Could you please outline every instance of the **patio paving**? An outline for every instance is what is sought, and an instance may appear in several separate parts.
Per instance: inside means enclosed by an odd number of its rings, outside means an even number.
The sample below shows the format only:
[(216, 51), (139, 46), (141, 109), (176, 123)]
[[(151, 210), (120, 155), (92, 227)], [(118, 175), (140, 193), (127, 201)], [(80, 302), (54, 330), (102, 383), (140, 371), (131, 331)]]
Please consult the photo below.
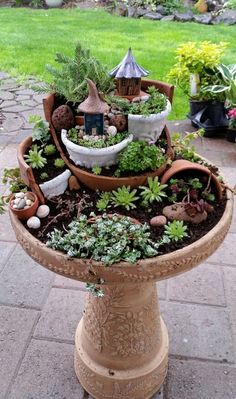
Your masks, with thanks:
[[(54, 274), (37, 265), (18, 245), (7, 214), (0, 216), (0, 390), (0, 399), (94, 399), (85, 392), (76, 378), (73, 367), (74, 332), (77, 324), (82, 315), (85, 295), (84, 284)], [(165, 321), (170, 332), (170, 345), (169, 368), (167, 379), (160, 393), (154, 395), (153, 399), (236, 399), (236, 222), (236, 211), (234, 217), (230, 232), (218, 251), (199, 267), (178, 277), (159, 283), (160, 303)], [(32, 90), (18, 83), (6, 74), (0, 71), (0, 110), (5, 118), (0, 131), (0, 178), (4, 168), (17, 166), (16, 153), (18, 143), (31, 133), (31, 126), (28, 122), (29, 115), (43, 115), (41, 102), (43, 96), (35, 94)], [(236, 144), (230, 143), (223, 139), (214, 139), (202, 138), (197, 140), (196, 146), (199, 153), (216, 163), (232, 185), (236, 183)], [(168, 123), (171, 131), (189, 131), (194, 130), (188, 121)], [(0, 183), (0, 195), (8, 189)]]

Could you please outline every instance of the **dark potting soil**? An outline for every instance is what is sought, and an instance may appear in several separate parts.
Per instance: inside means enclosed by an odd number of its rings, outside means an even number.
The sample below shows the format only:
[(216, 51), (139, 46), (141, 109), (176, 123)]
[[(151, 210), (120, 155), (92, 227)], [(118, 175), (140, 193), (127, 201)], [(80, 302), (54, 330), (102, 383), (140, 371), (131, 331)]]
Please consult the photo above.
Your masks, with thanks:
[[(66, 165), (61, 168), (55, 167), (54, 163), (55, 159), (60, 158), (60, 155), (56, 155), (58, 156), (53, 156), (47, 157), (47, 163), (45, 167), (45, 168), (38, 169), (34, 169), (34, 171), (33, 171), (35, 179), (38, 184), (44, 183), (56, 177), (64, 172), (66, 168)], [(45, 172), (49, 175), (48, 176), (47, 179), (41, 179), (40, 175)]]
[[(50, 208), (50, 215), (45, 219), (41, 219), (41, 227), (37, 230), (30, 230), (31, 233), (37, 238), (44, 243), (46, 243), (48, 239), (48, 234), (56, 228), (65, 232), (73, 219), (77, 217), (78, 213), (78, 208), (82, 214), (89, 216), (92, 211), (97, 215), (103, 214), (97, 210), (96, 203), (100, 196), (98, 192), (95, 192), (83, 186), (83, 188), (76, 192), (67, 191), (62, 195), (46, 201)], [(160, 254), (166, 254), (189, 245), (202, 237), (218, 223), (224, 212), (226, 204), (226, 199), (225, 197), (219, 202), (214, 204), (214, 212), (208, 214), (207, 220), (198, 225), (190, 223), (186, 223), (188, 227), (188, 237), (178, 242), (172, 242), (169, 244), (163, 245), (160, 249)], [(160, 203), (153, 203), (150, 208), (145, 208), (141, 206), (141, 201), (136, 203), (136, 208), (128, 211), (122, 207), (117, 207), (111, 206), (108, 210), (109, 213), (117, 213), (137, 219), (142, 223), (148, 223), (152, 217), (162, 214), (163, 207), (170, 204), (167, 199)], [(159, 240), (164, 231), (164, 227), (156, 227), (150, 226), (151, 235), (151, 239), (155, 241)]]

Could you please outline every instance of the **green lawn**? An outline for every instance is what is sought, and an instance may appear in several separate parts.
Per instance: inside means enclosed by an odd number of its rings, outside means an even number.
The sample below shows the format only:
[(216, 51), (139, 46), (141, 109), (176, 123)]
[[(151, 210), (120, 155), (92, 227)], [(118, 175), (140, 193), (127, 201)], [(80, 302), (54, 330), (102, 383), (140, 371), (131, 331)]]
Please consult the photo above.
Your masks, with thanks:
[[(229, 43), (224, 59), (225, 63), (235, 63), (236, 45), (235, 37), (236, 31), (235, 26), (206, 26), (194, 23), (156, 22), (145, 20), (129, 19), (111, 15), (101, 10), (81, 10), (77, 9), (63, 10), (37, 10), (18, 8), (0, 8), (0, 70), (6, 71), (17, 76), (25, 76), (32, 75), (45, 80), (50, 80), (44, 68), (45, 63), (53, 64), (55, 52), (62, 52), (69, 55), (74, 51), (75, 43), (79, 40), (85, 46), (89, 47), (95, 56), (112, 68), (123, 58), (130, 45), (136, 58), (142, 66), (150, 71), (150, 78), (165, 80), (165, 76), (174, 62), (174, 51), (179, 44), (189, 40), (194, 40), (198, 41), (209, 40), (216, 42), (225, 41)], [(184, 118), (187, 110), (187, 100), (180, 92), (176, 91), (172, 119), (179, 119)]]

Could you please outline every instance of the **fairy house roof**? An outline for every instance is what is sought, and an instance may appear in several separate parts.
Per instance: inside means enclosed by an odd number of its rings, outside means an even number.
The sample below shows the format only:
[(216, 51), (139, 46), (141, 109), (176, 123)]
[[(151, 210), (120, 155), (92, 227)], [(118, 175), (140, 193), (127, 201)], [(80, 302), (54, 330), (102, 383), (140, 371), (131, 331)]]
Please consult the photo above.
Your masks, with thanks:
[(89, 79), (86, 79), (89, 87), (89, 94), (86, 100), (80, 104), (78, 108), (81, 112), (85, 113), (96, 114), (109, 112), (109, 107), (107, 103), (101, 100), (96, 86), (94, 82)]
[(146, 76), (150, 73), (149, 72), (137, 64), (132, 54), (131, 48), (129, 48), (127, 53), (126, 55), (119, 65), (114, 68), (109, 74), (113, 77), (118, 78), (128, 78), (126, 79), (135, 78), (141, 78), (142, 76)]

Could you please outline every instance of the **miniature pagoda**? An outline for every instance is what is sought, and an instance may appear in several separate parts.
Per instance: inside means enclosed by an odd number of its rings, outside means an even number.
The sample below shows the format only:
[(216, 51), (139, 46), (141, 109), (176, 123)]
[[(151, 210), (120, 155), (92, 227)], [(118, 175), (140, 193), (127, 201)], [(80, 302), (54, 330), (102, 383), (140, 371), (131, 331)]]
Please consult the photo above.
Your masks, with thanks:
[(86, 134), (91, 135), (102, 135), (104, 132), (104, 113), (109, 112), (109, 108), (108, 104), (103, 101), (100, 97), (96, 87), (95, 83), (90, 80), (91, 79), (86, 79), (89, 87), (89, 94), (86, 100), (78, 106), (78, 110), (84, 113), (85, 125), (85, 130)]
[(131, 48), (129, 48), (127, 54), (118, 66), (117, 66), (109, 73), (111, 77), (117, 78), (117, 94), (121, 96), (136, 96), (140, 95), (141, 85), (141, 78), (146, 76), (150, 73), (137, 64), (132, 54)]

